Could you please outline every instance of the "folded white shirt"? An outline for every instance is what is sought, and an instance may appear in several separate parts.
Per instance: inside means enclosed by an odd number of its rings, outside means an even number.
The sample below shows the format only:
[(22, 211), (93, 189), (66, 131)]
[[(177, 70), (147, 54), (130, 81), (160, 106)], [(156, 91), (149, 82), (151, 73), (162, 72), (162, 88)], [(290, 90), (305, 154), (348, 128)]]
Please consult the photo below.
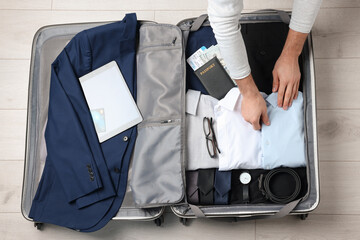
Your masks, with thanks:
[(244, 120), (241, 114), (241, 107), (242, 97), (238, 88), (235, 87), (229, 91), (224, 98), (220, 100), (216, 106), (214, 107), (215, 119), (217, 123), (217, 138), (218, 146), (221, 152), (219, 155), (219, 170), (222, 171), (234, 169), (253, 169), (262, 168), (261, 136), (261, 132), (253, 129), (252, 125)]
[[(202, 92), (189, 89), (186, 94), (186, 162), (186, 170), (192, 170), (212, 168), (218, 168), (219, 164), (218, 157), (217, 153), (214, 158), (211, 158), (208, 152), (206, 142), (205, 134), (203, 128), (203, 118), (206, 117), (210, 118), (214, 118), (214, 106), (218, 103), (217, 99), (209, 95), (200, 94)], [(216, 121), (214, 121), (213, 126), (216, 136)]]

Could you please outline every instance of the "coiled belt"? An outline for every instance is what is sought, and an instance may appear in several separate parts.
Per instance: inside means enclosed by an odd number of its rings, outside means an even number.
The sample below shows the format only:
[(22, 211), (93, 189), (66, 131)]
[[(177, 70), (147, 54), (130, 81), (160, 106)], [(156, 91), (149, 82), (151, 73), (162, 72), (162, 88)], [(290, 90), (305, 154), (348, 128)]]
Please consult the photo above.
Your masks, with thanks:
[[(301, 188), (301, 181), (299, 176), (293, 169), (289, 168), (277, 168), (279, 169), (274, 169), (267, 173), (265, 177), (264, 177), (263, 173), (260, 177), (259, 180), (259, 188), (260, 190), (266, 198), (275, 203), (284, 204), (288, 203), (294, 200), (299, 195)], [(271, 180), (276, 176), (281, 173), (285, 173), (288, 174), (293, 177), (293, 178), (295, 182), (295, 186), (294, 190), (292, 194), (288, 196), (278, 196), (274, 194), (271, 190)]]

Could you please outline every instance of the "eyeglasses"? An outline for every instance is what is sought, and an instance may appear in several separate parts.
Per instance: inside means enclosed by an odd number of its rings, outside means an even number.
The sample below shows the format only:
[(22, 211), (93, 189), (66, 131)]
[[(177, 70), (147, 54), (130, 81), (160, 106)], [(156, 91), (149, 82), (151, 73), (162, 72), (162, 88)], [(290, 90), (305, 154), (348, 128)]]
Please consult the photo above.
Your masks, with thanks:
[(221, 153), (218, 147), (216, 138), (215, 133), (213, 127), (213, 120), (212, 118), (204, 117), (203, 120), (203, 128), (206, 140), (206, 144), (208, 152), (211, 158), (213, 158), (216, 156), (216, 152), (217, 150), (220, 154)]

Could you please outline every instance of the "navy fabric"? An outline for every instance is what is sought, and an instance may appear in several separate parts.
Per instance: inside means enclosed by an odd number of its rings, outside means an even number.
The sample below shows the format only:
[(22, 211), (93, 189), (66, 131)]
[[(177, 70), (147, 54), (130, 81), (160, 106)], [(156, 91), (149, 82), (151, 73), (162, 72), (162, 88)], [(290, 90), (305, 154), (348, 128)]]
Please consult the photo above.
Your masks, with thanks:
[[(136, 57), (136, 37), (138, 28), (136, 14), (127, 14), (124, 20), (83, 31), (76, 35), (59, 55), (52, 65), (48, 119), (45, 134), (46, 145), (48, 154), (42, 177), (31, 207), (29, 216), (35, 221), (55, 224), (82, 231), (94, 231), (100, 229), (116, 214), (120, 207), (126, 190), (127, 176), (130, 158), (136, 139), (136, 127), (131, 128), (100, 144), (93, 124), (91, 115), (82, 91), (78, 78), (114, 60), (118, 65), (135, 100), (136, 98)], [(128, 140), (123, 140), (126, 135)]]
[(214, 195), (214, 204), (223, 205), (225, 205), (229, 203), (229, 193), (231, 189), (231, 171), (220, 171), (216, 168), (215, 177), (215, 181), (214, 186), (215, 190)]

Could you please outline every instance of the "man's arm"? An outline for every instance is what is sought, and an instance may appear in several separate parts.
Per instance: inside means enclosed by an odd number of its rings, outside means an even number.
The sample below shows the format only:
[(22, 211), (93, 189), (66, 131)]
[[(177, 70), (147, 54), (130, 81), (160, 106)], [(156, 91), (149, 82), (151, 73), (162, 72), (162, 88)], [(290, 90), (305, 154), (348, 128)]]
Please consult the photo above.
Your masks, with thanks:
[(294, 0), (292, 15), (289, 27), (289, 32), (282, 52), (274, 67), (273, 74), (273, 92), (278, 91), (278, 106), (282, 107), (286, 109), (291, 106), (293, 99), (297, 99), (300, 79), (300, 71), (298, 63), (298, 58), (301, 53), (304, 44), (308, 34), (310, 31), (313, 25), (321, 5), (322, 0)]
[(298, 62), (298, 58), (301, 53), (304, 43), (308, 34), (304, 33), (297, 32), (291, 29), (290, 28), (283, 50), (274, 67), (273, 74), (273, 92), (278, 91), (278, 106), (286, 109), (291, 106), (293, 99), (296, 99), (298, 94), (299, 84), (301, 75)]
[(264, 99), (260, 93), (253, 79), (251, 74), (246, 77), (242, 79), (235, 79), (236, 82), (243, 97), (241, 105), (241, 113), (245, 121), (251, 123), (254, 129), (257, 130), (261, 129), (261, 122), (267, 125), (270, 125), (269, 117), (268, 117), (266, 104)]
[(247, 54), (241, 31), (241, 26), (239, 22), (241, 16), (241, 12), (243, 8), (243, 0), (208, 0), (208, 10), (207, 8), (210, 23), (222, 55), (230, 72), (230, 77), (234, 79), (241, 79), (247, 77), (250, 73), (250, 67), (248, 61)]
[(241, 111), (245, 120), (251, 123), (256, 130), (261, 129), (260, 117), (265, 124), (269, 124), (266, 107), (266, 103), (257, 88), (250, 73), (250, 67), (248, 61), (246, 49), (240, 30), (241, 26), (239, 22), (243, 5), (243, 0), (208, 0), (208, 10), (209, 20), (212, 27), (222, 55), (230, 72), (230, 77), (235, 80), (243, 97)]

